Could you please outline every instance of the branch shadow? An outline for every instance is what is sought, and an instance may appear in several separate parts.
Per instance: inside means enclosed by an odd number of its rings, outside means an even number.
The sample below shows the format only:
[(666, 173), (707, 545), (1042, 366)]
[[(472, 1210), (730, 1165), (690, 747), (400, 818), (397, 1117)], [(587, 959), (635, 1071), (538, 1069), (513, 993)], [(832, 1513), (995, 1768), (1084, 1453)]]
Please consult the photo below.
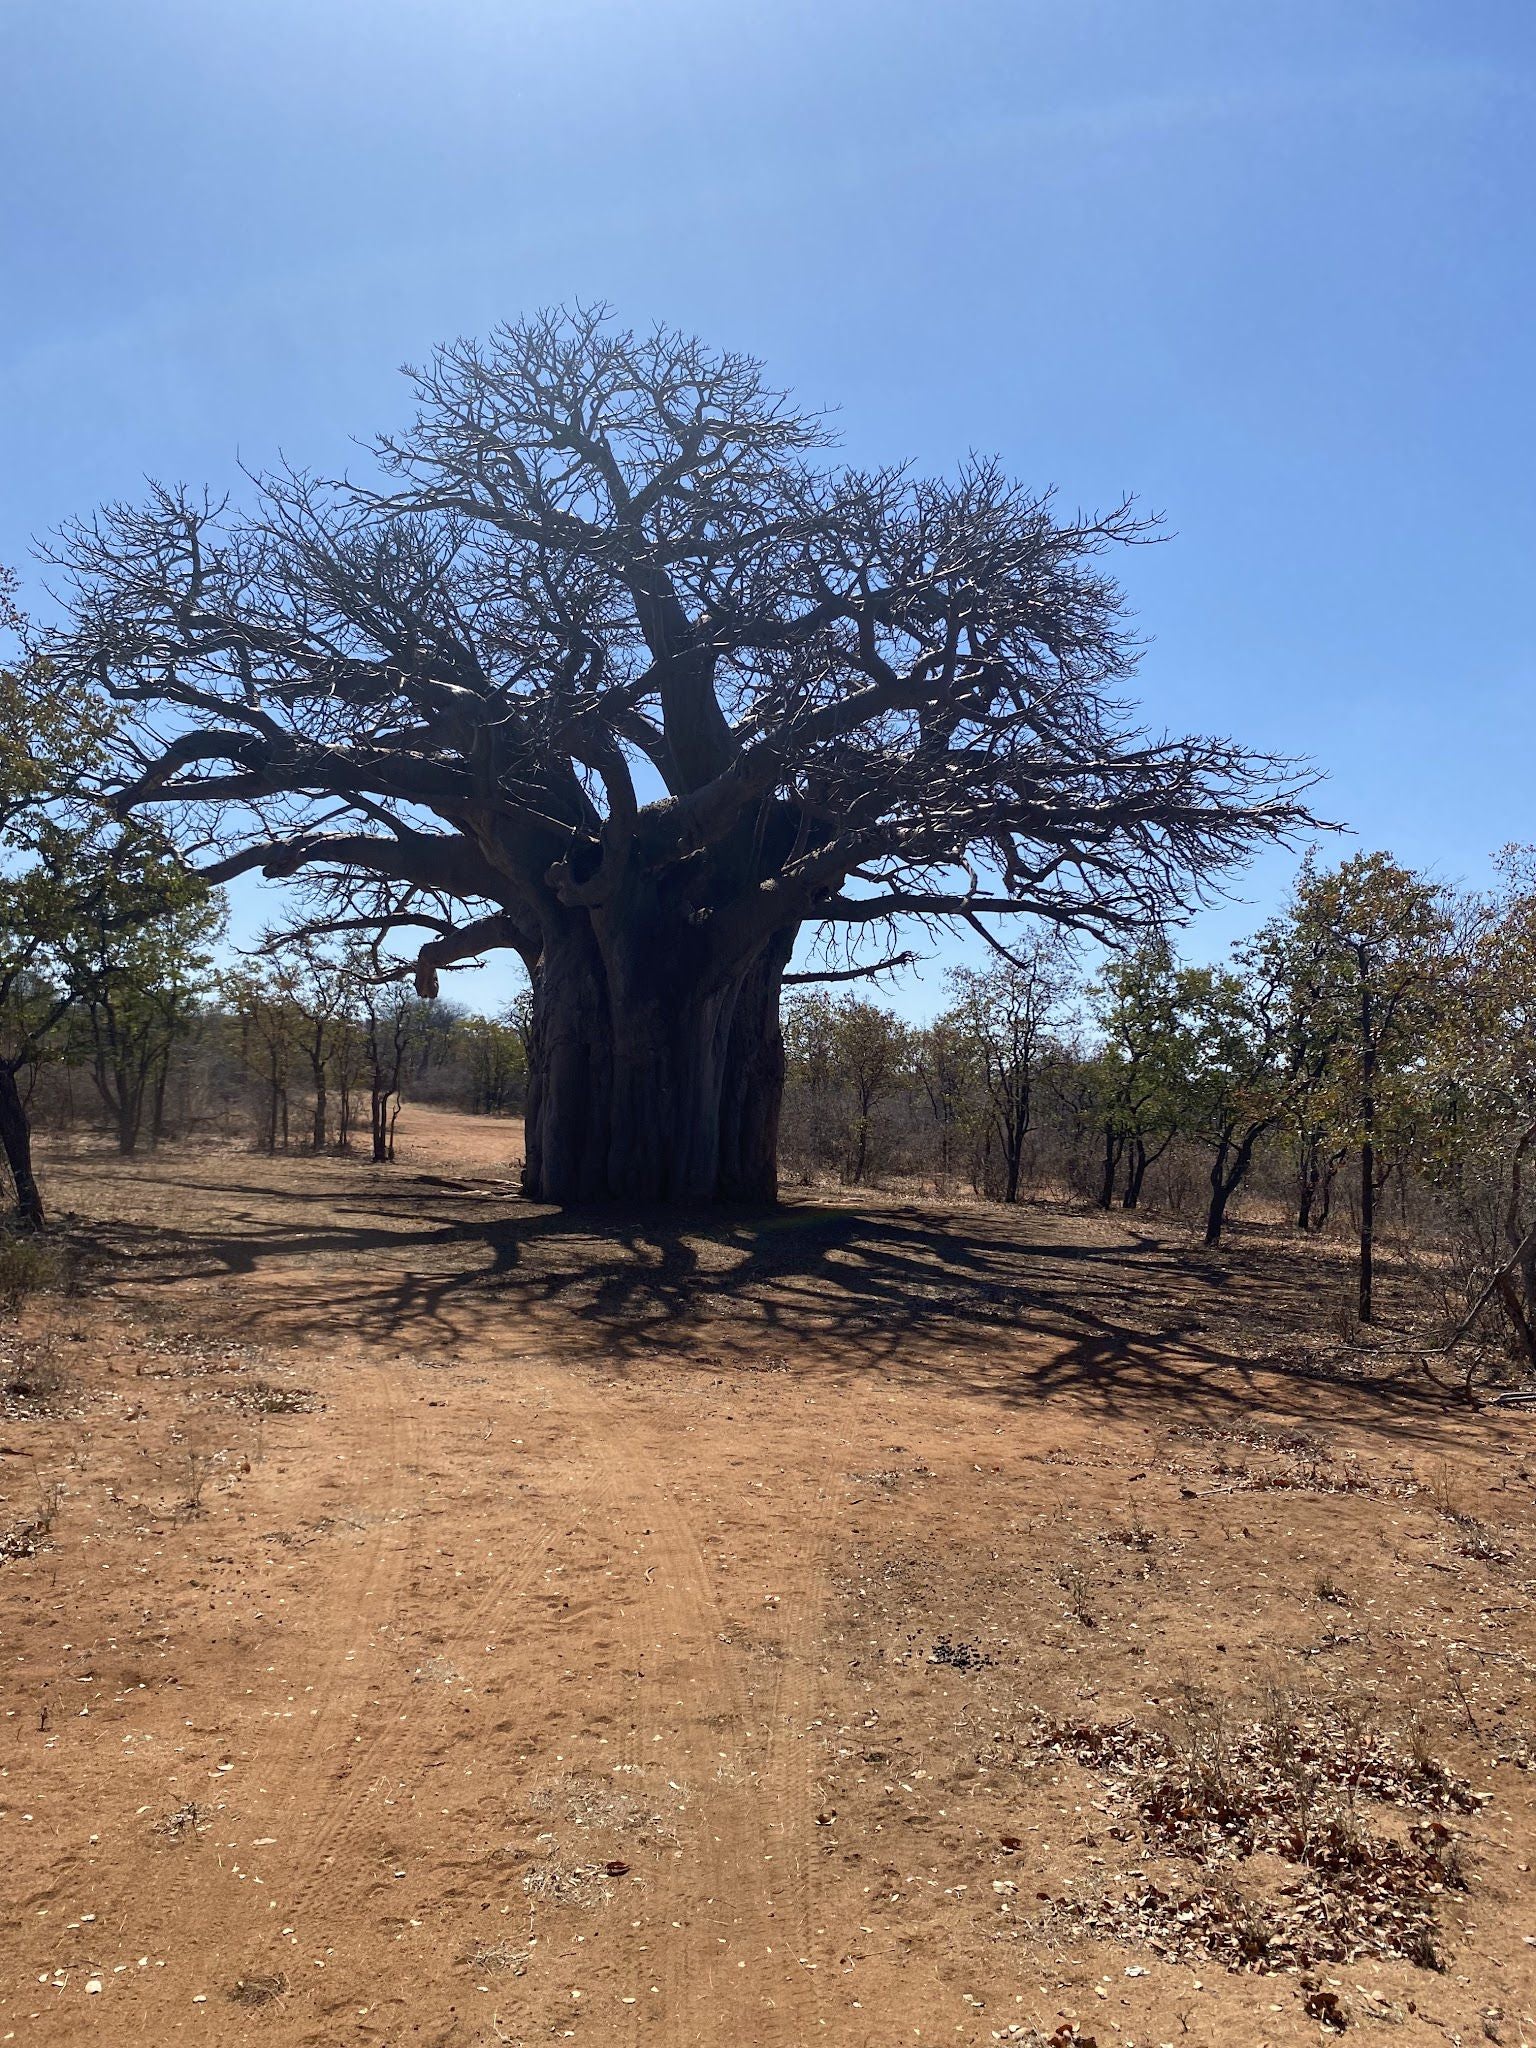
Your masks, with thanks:
[(1250, 1412), (1298, 1381), (1347, 1405), (1352, 1418), (1411, 1432), (1443, 1422), (1444, 1400), (1424, 1381), (1325, 1356), (1316, 1344), (1321, 1263), (1250, 1230), (1212, 1254), (1172, 1228), (1042, 1206), (1005, 1210), (885, 1201), (831, 1202), (794, 1194), (773, 1211), (735, 1214), (576, 1213), (527, 1204), (500, 1182), (435, 1174), (335, 1172), (316, 1161), (317, 1184), (292, 1188), (293, 1163), (280, 1176), (163, 1168), (166, 1202), (155, 1211), (91, 1224), (91, 1259), (147, 1292), (189, 1280), (239, 1282), (240, 1313), (291, 1339), (355, 1338), (443, 1355), (469, 1343), (544, 1344), (624, 1377), (655, 1367), (787, 1371), (830, 1386), (881, 1373), (924, 1379), (1020, 1409), (1063, 1395), (1088, 1404), (1106, 1419), (1180, 1407)]

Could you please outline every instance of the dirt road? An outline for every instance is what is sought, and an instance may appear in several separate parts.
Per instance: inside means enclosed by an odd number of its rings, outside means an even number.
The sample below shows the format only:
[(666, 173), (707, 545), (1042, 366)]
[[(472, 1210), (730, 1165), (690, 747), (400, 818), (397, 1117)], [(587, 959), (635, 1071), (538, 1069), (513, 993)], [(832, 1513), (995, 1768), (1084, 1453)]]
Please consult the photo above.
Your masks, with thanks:
[[(1325, 1315), (1331, 1270), (1261, 1246), (1217, 1263), (1132, 1220), (796, 1202), (768, 1222), (580, 1225), (515, 1201), (507, 1127), (413, 1111), (396, 1169), (202, 1150), (128, 1167), (92, 1151), (51, 1162), (54, 1195), (95, 1247), (80, 1294), (32, 1301), (9, 1339), (0, 1530), (34, 1528), (0, 1563), (0, 2042), (37, 2043), (704, 2044), (1315, 2041), (1334, 2008), (1415, 2039), (1532, 2038), (1533, 1480), (1524, 1419), (1455, 1416), (1392, 1378), (1348, 1386), (1299, 1365), (1298, 1335)], [(1386, 1899), (1365, 1937), (1310, 1903), (1322, 1853), (1230, 1832), (1214, 1850), (1153, 1827), (1137, 1773), (1172, 1773), (1209, 1712), (1238, 1733), (1283, 1689), (1316, 1750), (1408, 1760), (1355, 1775), (1350, 1792), (1376, 1845), (1340, 1882)], [(1294, 1896), (1307, 1927), (1263, 1970), (1242, 1965), (1241, 1911)]]

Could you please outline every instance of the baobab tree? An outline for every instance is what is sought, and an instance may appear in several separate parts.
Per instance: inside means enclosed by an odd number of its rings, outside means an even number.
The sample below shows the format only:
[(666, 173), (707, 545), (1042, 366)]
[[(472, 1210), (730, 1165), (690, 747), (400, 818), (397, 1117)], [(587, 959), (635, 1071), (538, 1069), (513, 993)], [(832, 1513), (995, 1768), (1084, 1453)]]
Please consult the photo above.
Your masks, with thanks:
[(638, 336), (581, 310), (541, 316), (441, 349), (413, 378), (415, 421), (377, 443), (374, 479), (326, 483), (290, 470), (261, 481), (246, 512), (171, 488), (80, 522), (58, 543), (74, 613), (51, 658), (139, 709), (138, 751), (118, 797), (124, 810), (167, 805), (209, 821), (209, 878), (308, 876), (337, 928), (417, 935), (412, 970), (423, 995), (452, 964), (511, 947), (534, 983), (525, 1186), (541, 1199), (705, 1200), (772, 1196), (782, 1068), (779, 987), (798, 934), (814, 927), (846, 974), (912, 922), (1007, 926), (1035, 916), (1113, 936), (1162, 917), (1254, 846), (1306, 821), (1296, 777), (1227, 739), (1149, 737), (1121, 702), (1137, 656), (1103, 555), (1152, 531), (1132, 505), (1076, 516), (977, 459), (946, 480), (833, 466), (824, 424), (769, 386), (758, 363), (664, 330)]

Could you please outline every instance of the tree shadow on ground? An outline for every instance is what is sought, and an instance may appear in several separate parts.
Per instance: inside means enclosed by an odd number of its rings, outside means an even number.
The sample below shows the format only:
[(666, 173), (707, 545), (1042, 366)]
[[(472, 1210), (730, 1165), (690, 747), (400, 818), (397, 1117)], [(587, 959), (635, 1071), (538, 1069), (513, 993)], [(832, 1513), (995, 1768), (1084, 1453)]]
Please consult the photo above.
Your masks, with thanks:
[(293, 1188), (293, 1172), (219, 1172), (164, 1162), (156, 1211), (91, 1225), (92, 1260), (142, 1291), (191, 1280), (235, 1282), (239, 1313), (286, 1337), (350, 1337), (443, 1354), (474, 1342), (521, 1353), (538, 1346), (629, 1376), (652, 1364), (803, 1373), (833, 1385), (881, 1370), (1022, 1407), (1070, 1394), (1108, 1418), (1171, 1404), (1246, 1411), (1284, 1398), (1284, 1382), (1305, 1381), (1379, 1423), (1428, 1424), (1443, 1404), (1424, 1378), (1381, 1369), (1381, 1357), (1326, 1342), (1327, 1299), (1344, 1277), (1330, 1260), (1250, 1229), (1213, 1254), (1173, 1227), (1043, 1206), (1006, 1210), (932, 1203), (818, 1201), (796, 1193), (771, 1212), (685, 1215), (562, 1212), (521, 1202), (502, 1183), (405, 1171), (368, 1175), (315, 1163), (316, 1184)]

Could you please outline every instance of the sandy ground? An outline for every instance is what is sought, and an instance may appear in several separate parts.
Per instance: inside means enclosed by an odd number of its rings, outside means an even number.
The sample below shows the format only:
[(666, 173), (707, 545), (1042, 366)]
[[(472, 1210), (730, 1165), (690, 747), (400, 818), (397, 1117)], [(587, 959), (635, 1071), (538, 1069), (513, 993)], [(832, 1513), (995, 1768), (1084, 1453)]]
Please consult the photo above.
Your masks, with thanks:
[(76, 1293), (32, 1298), (0, 1336), (0, 2041), (24, 2043), (692, 2044), (1293, 2043), (1339, 2031), (1384, 2042), (1536, 2040), (1535, 1416), (1451, 1408), (1392, 1360), (1330, 1339), (1345, 1281), (1330, 1257), (1255, 1236), (1215, 1258), (1140, 1219), (796, 1197), (769, 1220), (576, 1222), (516, 1200), (508, 1126), (408, 1111), (395, 1168), (194, 1148), (127, 1165), (89, 1148), (47, 1159), (49, 1192), (88, 1255)]

